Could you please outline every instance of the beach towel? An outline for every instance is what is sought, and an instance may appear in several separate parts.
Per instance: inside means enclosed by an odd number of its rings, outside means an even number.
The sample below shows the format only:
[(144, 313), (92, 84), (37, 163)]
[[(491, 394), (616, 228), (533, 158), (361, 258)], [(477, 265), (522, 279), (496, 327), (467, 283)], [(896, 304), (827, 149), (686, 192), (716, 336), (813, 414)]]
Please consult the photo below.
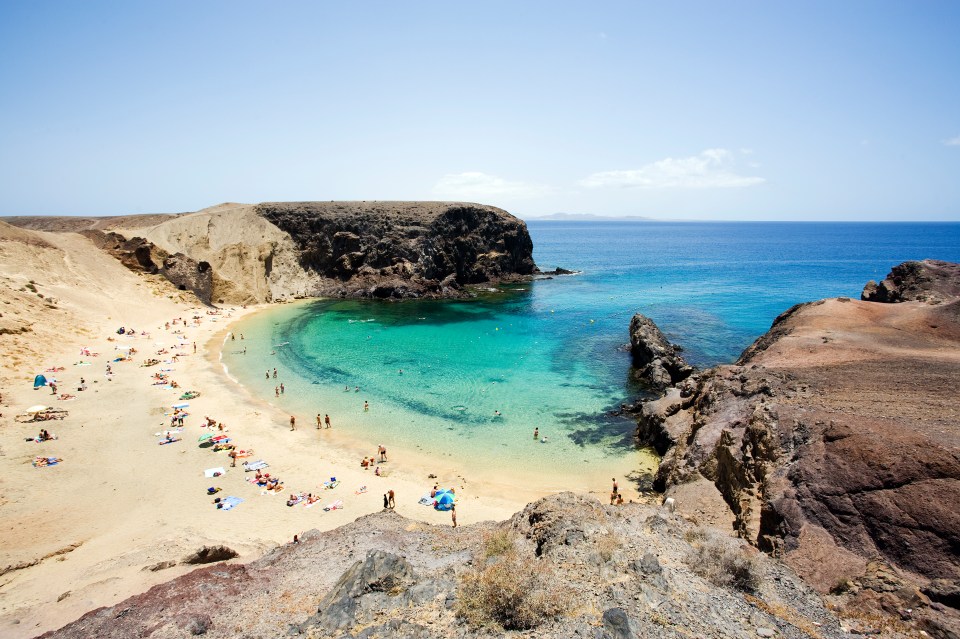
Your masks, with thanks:
[(209, 478), (223, 475), (227, 471), (222, 467), (215, 467), (217, 468), (212, 468), (204, 470), (204, 476)]
[(254, 471), (263, 469), (268, 467), (269, 465), (266, 461), (259, 460), (252, 462), (244, 462), (245, 471)]
[(45, 467), (57, 465), (62, 460), (58, 458), (52, 457), (44, 457), (40, 456), (35, 458), (33, 462), (34, 467)]
[(322, 509), (325, 511), (330, 511), (344, 508), (342, 500), (337, 500), (329, 504)]
[(333, 489), (337, 487), (340, 483), (340, 481), (338, 480), (333, 480), (331, 481), (324, 481), (323, 485), (325, 489)]
[(367, 486), (363, 485), (365, 486), (362, 486), (357, 490), (355, 492), (357, 495), (366, 493), (367, 491)]
[(240, 458), (244, 458), (253, 456), (253, 448), (248, 450), (241, 450), (237, 451), (235, 457), (239, 459)]
[(181, 441), (181, 438), (175, 438), (171, 439), (166, 439), (159, 442), (158, 443), (159, 445), (163, 445), (171, 443), (173, 443)]
[(427, 493), (419, 499), (418, 502), (420, 505), (431, 506), (433, 505), (434, 499)]
[(226, 510), (230, 510), (238, 505), (244, 501), (243, 499), (237, 497), (229, 496), (221, 500), (219, 509), (226, 511)]

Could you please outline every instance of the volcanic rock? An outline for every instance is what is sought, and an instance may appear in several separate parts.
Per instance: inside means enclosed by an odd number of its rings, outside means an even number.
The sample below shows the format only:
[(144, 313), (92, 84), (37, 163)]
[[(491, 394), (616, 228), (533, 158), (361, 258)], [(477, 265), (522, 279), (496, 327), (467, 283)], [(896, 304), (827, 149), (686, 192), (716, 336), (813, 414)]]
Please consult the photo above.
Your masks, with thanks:
[(639, 381), (653, 390), (662, 390), (687, 378), (695, 370), (682, 358), (680, 347), (670, 343), (652, 320), (638, 313), (631, 320), (629, 330), (633, 365), (636, 370), (635, 376)]

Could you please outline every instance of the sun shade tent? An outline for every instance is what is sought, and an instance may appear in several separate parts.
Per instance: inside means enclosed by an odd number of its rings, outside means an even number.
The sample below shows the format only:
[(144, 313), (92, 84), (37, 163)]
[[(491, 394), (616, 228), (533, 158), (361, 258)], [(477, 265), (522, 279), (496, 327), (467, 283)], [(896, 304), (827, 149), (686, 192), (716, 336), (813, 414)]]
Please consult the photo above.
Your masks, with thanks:
[(35, 378), (34, 383), (34, 389), (47, 385), (47, 381), (46, 377), (42, 374), (38, 374)]
[(447, 511), (453, 508), (455, 501), (455, 494), (445, 489), (437, 492), (435, 495), (435, 502), (434, 507), (436, 510)]

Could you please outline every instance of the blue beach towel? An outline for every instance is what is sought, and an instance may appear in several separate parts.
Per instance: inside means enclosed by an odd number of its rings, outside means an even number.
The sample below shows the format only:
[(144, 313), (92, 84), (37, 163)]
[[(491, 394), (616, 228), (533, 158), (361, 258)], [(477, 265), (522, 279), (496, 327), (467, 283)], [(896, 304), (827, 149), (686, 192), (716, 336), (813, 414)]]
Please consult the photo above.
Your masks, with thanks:
[(232, 496), (228, 496), (220, 501), (221, 506), (220, 509), (223, 510), (230, 510), (238, 505), (244, 501), (243, 499), (236, 497)]

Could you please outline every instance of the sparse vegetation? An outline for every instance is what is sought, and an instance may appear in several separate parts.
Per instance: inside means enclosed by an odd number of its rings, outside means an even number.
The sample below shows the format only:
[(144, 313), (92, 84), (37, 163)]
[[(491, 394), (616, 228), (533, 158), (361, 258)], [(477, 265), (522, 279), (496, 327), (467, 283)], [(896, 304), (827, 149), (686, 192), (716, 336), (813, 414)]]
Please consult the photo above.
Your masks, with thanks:
[(612, 533), (598, 537), (596, 544), (598, 552), (603, 562), (609, 562), (613, 557), (616, 550), (620, 548), (622, 544), (618, 537)]
[(458, 589), (456, 614), (472, 625), (499, 628), (506, 630), (525, 630), (534, 628), (545, 621), (562, 613), (568, 608), (571, 598), (569, 590), (560, 581), (547, 561), (521, 555), (508, 531), (492, 533), (485, 541), (484, 552), (489, 561), (462, 576)]
[(514, 550), (514, 545), (512, 536), (509, 531), (510, 530), (502, 529), (486, 535), (484, 539), (483, 558), (488, 559), (506, 554)]
[(693, 548), (687, 558), (687, 563), (693, 572), (721, 587), (732, 587), (745, 592), (755, 592), (760, 584), (759, 568), (756, 559), (746, 554), (734, 540), (702, 528), (690, 532), (685, 535)]

